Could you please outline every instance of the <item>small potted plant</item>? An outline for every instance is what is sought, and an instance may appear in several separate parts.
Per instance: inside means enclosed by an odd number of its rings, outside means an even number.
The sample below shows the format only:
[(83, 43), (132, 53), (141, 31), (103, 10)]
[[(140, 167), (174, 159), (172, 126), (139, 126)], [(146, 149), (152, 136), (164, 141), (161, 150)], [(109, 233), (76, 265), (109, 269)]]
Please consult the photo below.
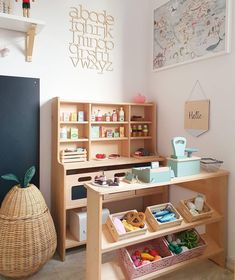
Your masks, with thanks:
[(43, 266), (54, 254), (56, 247), (56, 234), (54, 224), (48, 208), (42, 195), (38, 188), (30, 182), (35, 173), (35, 167), (31, 166), (26, 172), (22, 180), (19, 180), (17, 176), (13, 174), (8, 174), (1, 176), (2, 179), (14, 181), (17, 183), (7, 194), (2, 203), (0, 210), (0, 274), (16, 279), (17, 278), (27, 277), (33, 274)]

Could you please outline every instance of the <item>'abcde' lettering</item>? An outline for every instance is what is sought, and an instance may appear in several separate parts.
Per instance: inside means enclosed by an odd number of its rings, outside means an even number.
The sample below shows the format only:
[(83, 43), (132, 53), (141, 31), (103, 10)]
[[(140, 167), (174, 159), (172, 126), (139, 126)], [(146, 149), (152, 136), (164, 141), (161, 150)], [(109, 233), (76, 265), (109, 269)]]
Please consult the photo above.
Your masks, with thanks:
[(99, 24), (108, 25), (112, 25), (114, 24), (114, 20), (113, 16), (109, 15), (108, 16), (106, 11), (104, 11), (101, 13), (97, 13), (93, 11), (90, 12), (82, 7), (82, 5), (79, 5), (79, 8), (74, 7), (70, 8), (73, 10), (69, 12), (70, 17), (71, 17), (78, 20), (89, 21)]

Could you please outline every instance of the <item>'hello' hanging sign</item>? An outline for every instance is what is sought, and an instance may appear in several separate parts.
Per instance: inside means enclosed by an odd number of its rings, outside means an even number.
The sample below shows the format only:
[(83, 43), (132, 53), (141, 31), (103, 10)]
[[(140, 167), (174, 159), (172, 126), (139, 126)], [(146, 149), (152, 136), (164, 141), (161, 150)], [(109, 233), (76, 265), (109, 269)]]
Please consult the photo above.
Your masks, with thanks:
[(190, 98), (192, 97), (192, 94), (198, 90), (202, 93), (205, 98), (205, 100), (198, 100), (186, 101), (185, 105), (184, 128), (188, 131), (187, 132), (196, 137), (200, 136), (200, 135), (209, 130), (209, 122), (210, 106), (210, 102), (206, 97), (202, 88), (199, 82), (200, 81), (197, 81), (191, 93)]

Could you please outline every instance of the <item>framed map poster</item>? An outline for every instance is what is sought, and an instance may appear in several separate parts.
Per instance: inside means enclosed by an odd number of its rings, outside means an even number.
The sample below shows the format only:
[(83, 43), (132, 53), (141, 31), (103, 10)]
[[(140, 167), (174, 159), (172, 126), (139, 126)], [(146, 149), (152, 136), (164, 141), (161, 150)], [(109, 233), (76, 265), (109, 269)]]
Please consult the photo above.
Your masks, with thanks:
[(230, 0), (171, 0), (154, 10), (154, 20), (153, 49), (153, 70), (156, 71), (180, 65), (223, 54), (230, 52), (230, 29), (231, 25), (230, 21), (231, 4)]

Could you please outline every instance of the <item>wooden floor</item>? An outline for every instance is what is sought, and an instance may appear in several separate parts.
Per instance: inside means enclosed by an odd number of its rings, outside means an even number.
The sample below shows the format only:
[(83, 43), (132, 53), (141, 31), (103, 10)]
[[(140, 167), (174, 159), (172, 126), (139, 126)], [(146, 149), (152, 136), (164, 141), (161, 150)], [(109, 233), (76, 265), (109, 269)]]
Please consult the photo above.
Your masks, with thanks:
[[(31, 277), (26, 280), (85, 280), (85, 251), (83, 247), (79, 249), (70, 251), (67, 255), (64, 263), (58, 260), (56, 256), (45, 265), (38, 273)], [(161, 277), (156, 279), (163, 280), (234, 280), (233, 273), (228, 270), (223, 269), (219, 267), (213, 263), (209, 261), (204, 261), (193, 264), (170, 274)], [(104, 259), (105, 262), (111, 260), (109, 259), (113, 257), (111, 253), (106, 253)], [(5, 280), (5, 278), (0, 276), (0, 280)], [(112, 280), (111, 278), (108, 280)], [(92, 269), (92, 263), (91, 266)]]

